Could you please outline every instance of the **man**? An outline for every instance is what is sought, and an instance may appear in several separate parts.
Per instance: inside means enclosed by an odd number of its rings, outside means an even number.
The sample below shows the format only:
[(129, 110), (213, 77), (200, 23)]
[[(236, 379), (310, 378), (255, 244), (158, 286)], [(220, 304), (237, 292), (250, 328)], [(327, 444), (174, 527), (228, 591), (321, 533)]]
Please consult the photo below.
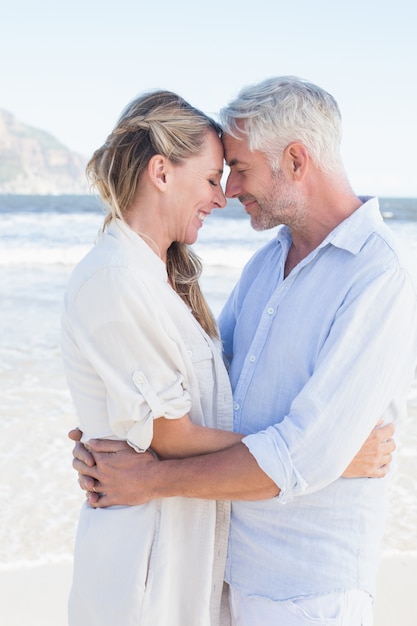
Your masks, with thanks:
[(392, 235), (383, 222), (376, 199), (357, 198), (350, 187), (340, 157), (341, 123), (337, 103), (323, 89), (294, 77), (278, 77), (242, 90), (237, 99), (221, 112), (226, 163), (231, 167), (225, 195), (240, 199), (255, 229), (267, 229), (283, 223), (276, 237), (251, 258), (218, 320), (234, 393), (234, 424), (237, 431), (247, 434), (244, 441), (225, 451), (194, 458), (159, 462), (150, 455), (134, 455), (119, 443), (99, 442), (91, 448), (99, 452), (121, 449), (119, 454), (96, 454), (97, 467), (88, 468), (82, 461), (92, 462), (79, 447), (74, 466), (81, 474), (82, 487), (107, 494), (88, 496), (97, 507), (118, 503), (135, 504), (157, 497), (182, 496), (233, 500), (226, 579), (230, 586), (232, 622), (235, 626), (331, 624), (354, 626), (372, 623), (372, 601), (385, 515), (387, 480), (339, 479), (381, 415), (385, 421), (397, 421), (404, 415), (406, 394), (417, 362), (417, 294)]

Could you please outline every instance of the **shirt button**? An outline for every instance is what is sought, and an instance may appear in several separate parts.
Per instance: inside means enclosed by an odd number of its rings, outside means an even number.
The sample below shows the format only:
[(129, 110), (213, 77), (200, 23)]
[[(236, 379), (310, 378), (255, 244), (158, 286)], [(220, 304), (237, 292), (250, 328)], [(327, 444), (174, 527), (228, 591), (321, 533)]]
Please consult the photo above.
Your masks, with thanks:
[(268, 307), (267, 310), (268, 315), (272, 315), (275, 311), (276, 310), (272, 307)]
[(238, 403), (235, 403), (234, 405), (234, 409), (235, 411), (239, 410), (240, 406)]
[(134, 381), (136, 385), (141, 386), (145, 385), (144, 384), (144, 380), (143, 376), (139, 374), (135, 374), (133, 378)]
[(249, 358), (249, 359), (250, 362), (254, 362), (256, 359), (257, 358), (253, 355), (252, 354)]

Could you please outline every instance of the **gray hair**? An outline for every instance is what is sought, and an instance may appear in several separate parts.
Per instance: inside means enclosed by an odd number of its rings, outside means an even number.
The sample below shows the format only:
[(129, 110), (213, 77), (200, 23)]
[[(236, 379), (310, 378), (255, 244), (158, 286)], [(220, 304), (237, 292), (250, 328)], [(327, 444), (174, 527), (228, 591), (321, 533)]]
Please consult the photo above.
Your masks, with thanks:
[[(234, 100), (220, 111), (220, 119), (224, 132), (238, 138), (242, 130), (248, 136), (249, 149), (263, 151), (268, 157), (273, 168), (278, 168), (284, 149), (292, 142), (298, 141), (303, 144), (318, 167), (325, 171), (338, 171), (342, 169), (340, 150), (342, 132), (341, 125), (341, 115), (335, 99), (323, 89), (305, 80), (292, 76), (270, 78), (242, 89)], [(239, 119), (243, 122), (243, 129), (238, 126)]]

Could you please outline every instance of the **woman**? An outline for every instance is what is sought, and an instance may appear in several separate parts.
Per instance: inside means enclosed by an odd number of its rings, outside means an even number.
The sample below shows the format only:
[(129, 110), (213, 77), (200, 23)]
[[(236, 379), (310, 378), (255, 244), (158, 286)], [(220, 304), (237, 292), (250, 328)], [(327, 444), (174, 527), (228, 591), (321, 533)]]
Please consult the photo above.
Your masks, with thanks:
[[(67, 377), (85, 442), (94, 437), (125, 440), (140, 453), (151, 446), (159, 456), (182, 457), (228, 447), (242, 438), (232, 432), (231, 391), (219, 348), (216, 325), (199, 289), (200, 262), (186, 245), (195, 242), (200, 228), (213, 209), (227, 205), (221, 186), (223, 151), (216, 123), (171, 92), (159, 91), (139, 96), (126, 109), (104, 145), (95, 152), (86, 169), (108, 210), (100, 240), (73, 271), (66, 294), (62, 328), (62, 348)], [(228, 503), (172, 498), (136, 507), (113, 507), (98, 511), (84, 504), (80, 516), (74, 559), (74, 576), (69, 605), (70, 625), (208, 626), (217, 623), (222, 585), (229, 514)]]

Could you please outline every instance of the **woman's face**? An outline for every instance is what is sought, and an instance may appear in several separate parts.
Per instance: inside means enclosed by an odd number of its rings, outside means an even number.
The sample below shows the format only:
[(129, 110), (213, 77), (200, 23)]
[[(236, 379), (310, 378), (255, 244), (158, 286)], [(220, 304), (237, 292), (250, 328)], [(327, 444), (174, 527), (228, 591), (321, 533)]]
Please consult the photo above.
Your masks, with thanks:
[(221, 186), (224, 153), (221, 141), (214, 132), (209, 131), (199, 154), (188, 158), (180, 165), (174, 167), (172, 173), (173, 177), (171, 181), (171, 198), (169, 210), (170, 214), (171, 234), (172, 241), (178, 241), (182, 243), (191, 244), (195, 242), (198, 236), (198, 232), (205, 220), (211, 213), (213, 209), (225, 208), (227, 202)]

